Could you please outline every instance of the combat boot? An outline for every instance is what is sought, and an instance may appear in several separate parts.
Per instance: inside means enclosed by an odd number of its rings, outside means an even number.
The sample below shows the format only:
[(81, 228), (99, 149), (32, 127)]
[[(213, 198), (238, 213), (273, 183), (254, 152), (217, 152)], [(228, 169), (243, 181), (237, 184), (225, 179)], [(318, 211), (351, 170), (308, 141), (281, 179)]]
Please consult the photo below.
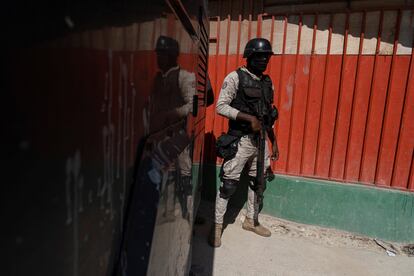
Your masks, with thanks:
[(221, 245), (221, 237), (223, 228), (223, 224), (218, 223), (214, 223), (212, 226), (208, 239), (210, 246), (215, 247), (220, 247)]
[(269, 230), (263, 226), (257, 221), (255, 221), (252, 219), (246, 217), (242, 225), (242, 227), (244, 230), (251, 231), (257, 234), (258, 235), (265, 237), (270, 237), (271, 235), (271, 234), (270, 230)]

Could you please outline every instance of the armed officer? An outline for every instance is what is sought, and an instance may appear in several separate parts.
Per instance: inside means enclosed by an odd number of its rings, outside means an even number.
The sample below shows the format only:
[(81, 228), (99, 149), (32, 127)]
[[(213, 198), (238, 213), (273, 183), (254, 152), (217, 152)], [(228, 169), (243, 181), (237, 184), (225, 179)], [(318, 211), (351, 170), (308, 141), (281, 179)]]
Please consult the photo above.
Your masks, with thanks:
[(193, 96), (196, 92), (195, 75), (183, 69), (178, 65), (179, 47), (178, 41), (170, 37), (161, 35), (157, 40), (155, 49), (159, 71), (155, 78), (153, 92), (150, 97), (148, 121), (149, 121), (149, 133), (154, 133), (168, 129), (169, 134), (163, 134), (152, 155), (155, 160), (159, 163), (159, 167), (167, 167), (169, 177), (170, 181), (165, 181), (168, 187), (163, 187), (164, 192), (165, 210), (164, 217), (166, 222), (175, 220), (174, 210), (175, 208), (175, 194), (178, 198), (182, 209), (182, 214), (183, 218), (189, 219), (192, 211), (192, 194), (191, 171), (192, 162), (190, 155), (190, 138), (187, 133), (187, 123), (186, 118), (192, 112)]
[[(277, 110), (273, 105), (273, 87), (271, 79), (268, 75), (263, 74), (273, 53), (270, 42), (263, 38), (256, 38), (249, 41), (246, 45), (243, 56), (247, 61), (247, 66), (243, 66), (227, 75), (224, 80), (216, 106), (217, 113), (229, 119), (229, 130), (225, 138), (231, 142), (235, 141), (236, 152), (224, 157), (221, 175), (222, 182), (216, 197), (215, 216), (215, 222), (209, 236), (209, 244), (214, 247), (219, 247), (221, 243), (221, 236), (223, 229), (223, 218), (226, 211), (228, 202), (239, 184), (241, 174), (245, 166), (247, 166), (249, 178), (249, 183), (246, 218), (242, 225), (243, 229), (253, 232), (261, 236), (269, 237), (272, 233), (258, 222), (259, 204), (257, 198), (257, 180), (258, 138), (262, 127), (266, 128), (267, 135), (272, 145), (272, 160), (277, 160), (279, 156), (278, 146), (273, 130), (273, 125), (277, 115)], [(264, 170), (268, 171), (270, 167), (269, 149), (265, 146)], [(262, 124), (264, 118), (268, 118), (266, 124)], [(260, 109), (266, 114), (258, 114)]]

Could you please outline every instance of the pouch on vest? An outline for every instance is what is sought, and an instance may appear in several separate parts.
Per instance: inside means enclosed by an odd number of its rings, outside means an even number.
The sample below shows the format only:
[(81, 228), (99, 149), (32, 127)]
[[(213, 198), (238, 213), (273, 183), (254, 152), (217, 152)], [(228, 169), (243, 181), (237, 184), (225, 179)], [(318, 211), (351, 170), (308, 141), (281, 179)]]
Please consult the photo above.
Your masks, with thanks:
[(217, 157), (218, 156), (227, 160), (231, 159), (236, 155), (238, 148), (238, 143), (240, 139), (240, 137), (235, 136), (224, 133), (217, 139), (216, 144)]

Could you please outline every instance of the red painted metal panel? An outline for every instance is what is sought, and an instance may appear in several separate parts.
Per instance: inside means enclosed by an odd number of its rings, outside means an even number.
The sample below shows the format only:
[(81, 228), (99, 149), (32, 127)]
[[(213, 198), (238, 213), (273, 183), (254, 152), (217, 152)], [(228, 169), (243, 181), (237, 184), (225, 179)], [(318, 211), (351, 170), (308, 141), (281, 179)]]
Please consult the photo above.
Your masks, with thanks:
[(291, 131), (289, 149), (289, 153), (288, 170), (290, 173), (299, 175), (301, 167), (302, 151), (303, 141), (305, 126), (305, 119), (306, 113), (304, 112), (306, 109), (306, 102), (309, 79), (310, 62), (311, 58), (309, 55), (300, 55), (298, 59), (296, 71), (296, 76), (295, 83), (296, 81), (295, 97), (293, 101), (293, 108), (294, 112), (292, 118), (290, 127)]
[(347, 164), (345, 172), (345, 178), (348, 180), (357, 182), (359, 179), (360, 162), (362, 157), (362, 148), (364, 136), (364, 132), (369, 101), (369, 92), (370, 90), (374, 64), (374, 56), (362, 56), (360, 59), (360, 76), (359, 81), (356, 85), (350, 130), (348, 146)]
[(300, 174), (303, 174), (304, 168), (304, 163), (305, 165), (304, 159), (305, 145), (307, 144), (306, 135), (306, 128), (308, 125), (308, 112), (314, 108), (312, 107), (310, 103), (310, 99), (309, 94), (310, 96), (311, 83), (313, 80), (314, 65), (315, 55), (315, 48), (316, 36), (318, 24), (318, 16), (316, 15), (314, 16), (313, 29), (312, 40), (311, 53), (309, 69), (309, 74), (306, 92), (305, 103), (305, 116), (303, 136), (301, 157), (300, 164)]
[[(229, 28), (230, 24), (226, 21), (227, 35), (225, 51), (220, 55), (217, 47), (216, 55), (210, 57), (210, 75), (217, 99), (224, 76), (243, 64), (242, 54), (244, 46), (239, 44), (243, 38), (259, 35), (270, 38), (272, 45), (278, 45), (277, 54), (272, 57), (267, 72), (272, 78), (275, 89), (274, 103), (279, 109), (280, 117), (275, 126), (275, 132), (278, 138), (280, 153), (279, 161), (271, 163), (275, 172), (293, 175), (298, 175), (350, 182), (359, 182), (403, 189), (414, 190), (413, 175), (414, 121), (414, 84), (412, 54), (397, 54), (398, 38), (401, 11), (398, 17), (395, 38), (381, 38), (383, 27), (384, 15), (381, 11), (376, 44), (371, 43), (372, 33), (365, 34), (365, 13), (357, 28), (361, 28), (360, 39), (355, 41), (355, 30), (350, 32), (350, 13), (345, 16), (345, 33), (340, 34), (343, 38), (343, 54), (334, 47), (334, 54), (329, 52), (332, 42), (338, 48), (338, 33), (333, 34), (332, 19), (328, 29), (324, 28), (329, 31), (326, 54), (321, 54), (321, 44), (316, 39), (316, 33), (325, 30), (318, 25), (318, 15), (315, 16), (314, 26), (302, 25), (301, 14), (299, 22), (287, 22), (291, 15), (276, 20), (274, 16), (265, 16), (259, 15), (257, 24), (252, 24), (251, 15), (246, 29), (242, 30), (241, 15), (236, 20), (237, 30)], [(227, 129), (227, 120), (216, 114), (213, 106), (207, 109), (207, 122), (206, 131), (214, 133), (215, 138)], [(298, 39), (296, 44), (292, 43), (292, 34), (286, 39), (288, 31), (293, 30), (287, 24), (297, 24), (299, 28), (297, 33)], [(312, 51), (305, 53), (299, 53), (301, 41), (309, 42), (312, 38)], [(379, 52), (383, 41), (394, 46), (392, 56), (389, 52)], [(229, 40), (229, 31), (238, 33), (233, 42)], [(271, 22), (264, 29), (263, 22), (270, 18)], [(302, 28), (313, 28), (313, 33), (308, 30), (302, 33)], [(217, 27), (218, 33), (223, 24), (219, 20)], [(372, 47), (376, 47), (374, 56)], [(318, 54), (314, 53), (317, 45)], [(272, 34), (264, 34), (268, 30)]]
[[(281, 70), (282, 56), (280, 55), (276, 56), (273, 56), (270, 61), (270, 65), (272, 69), (270, 72), (268, 72), (273, 82), (274, 90), (274, 104), (278, 106), (280, 105), (276, 104), (279, 102), (280, 95), (279, 84), (279, 77), (281, 73)], [(278, 127), (279, 123), (277, 120), (274, 131), (276, 134), (277, 137), (278, 135)], [(272, 162), (272, 169), (276, 171), (276, 164), (279, 162)]]
[(291, 120), (291, 115), (293, 99), (293, 92), (294, 86), (295, 72), (296, 56), (289, 55), (285, 57), (285, 58), (282, 70), (282, 78), (280, 79), (281, 85), (280, 95), (279, 116), (278, 129), (277, 136), (280, 153), (279, 161), (276, 164), (276, 171), (281, 172), (286, 172), (287, 168), (288, 151), (289, 143), (289, 131)]
[(412, 52), (410, 63), (410, 70), (409, 77), (407, 80), (407, 93), (404, 100), (404, 107), (401, 122), (398, 147), (397, 152), (396, 160), (394, 166), (393, 176), (391, 185), (398, 187), (406, 188), (406, 183), (410, 184), (409, 183), (410, 165), (413, 161), (414, 151), (414, 128), (412, 127), (413, 123), (414, 113), (414, 66), (413, 55), (414, 57), (414, 51)]
[(402, 113), (404, 102), (404, 96), (406, 89), (406, 82), (408, 74), (410, 58), (406, 56), (395, 56), (395, 73), (393, 76), (392, 85), (389, 89), (388, 101), (386, 106), (381, 143), (376, 181), (380, 185), (389, 186), (391, 183), (392, 172), (394, 165), (397, 144), (398, 140), (399, 124)]
[(375, 75), (373, 78), (373, 82), (371, 96), (371, 104), (366, 125), (365, 142), (363, 150), (363, 155), (361, 163), (360, 181), (366, 183), (375, 183), (375, 175), (377, 160), (377, 155), (379, 148), (381, 135), (382, 121), (379, 119), (382, 118), (385, 106), (387, 90), (387, 86), (389, 79), (392, 57), (388, 56), (378, 56), (376, 63), (376, 70)]
[[(274, 21), (275, 19), (273, 15), (271, 18), (272, 22), (271, 20), (270, 38), (270, 44), (273, 45), (274, 37)], [(272, 68), (272, 64), (274, 63), (270, 62), (267, 68), (267, 72), (265, 73), (269, 74), (273, 71), (275, 70)], [(238, 43), (239, 48), (240, 47), (240, 43)]]
[[(298, 91), (303, 91), (302, 83), (301, 81), (303, 73), (303, 66), (301, 63), (302, 59), (299, 58), (302, 24), (302, 16), (300, 16), (299, 19), (298, 40), (296, 50), (295, 65), (295, 69), (293, 85), (292, 93), (291, 98), (292, 103), (291, 106), (292, 107), (290, 119), (289, 136), (288, 145), (286, 170), (291, 173), (296, 174), (299, 172), (300, 164), (300, 156), (301, 155), (297, 156), (298, 150), (297, 150), (292, 153), (292, 146), (299, 150), (301, 147), (301, 145), (293, 145), (292, 141), (301, 142), (303, 135), (300, 135), (300, 129), (295, 128), (293, 123), (296, 123), (300, 116), (301, 111), (303, 108), (301, 105), (303, 98), (299, 95), (303, 93), (298, 93)], [(303, 82), (306, 83), (306, 80)], [(291, 167), (295, 167), (295, 169)]]
[[(279, 82), (279, 87), (277, 97), (277, 101), (274, 102), (276, 103), (278, 108), (280, 108), (282, 85), (282, 80), (284, 69), (285, 60), (286, 54), (285, 56), (286, 42), (287, 24), (288, 24), (287, 20), (287, 16), (285, 16), (284, 19), (283, 35), (282, 50), (281, 61), (279, 66), (280, 66), (278, 82)], [(278, 134), (279, 126), (279, 122), (277, 122), (276, 125), (276, 131)]]
[(306, 119), (307, 123), (305, 129), (304, 139), (305, 143), (303, 148), (302, 171), (303, 175), (313, 176), (315, 167), (317, 143), (318, 139), (318, 132), (320, 117), (320, 111), (322, 107), (323, 88), (323, 84), (326, 60), (326, 55), (318, 55), (313, 58), (312, 69), (310, 72), (311, 77), (311, 81), (309, 89), (308, 102), (309, 107), (307, 110)]
[(339, 100), (336, 128), (331, 165), (331, 178), (333, 179), (342, 180), (344, 175), (345, 169), (346, 152), (347, 148), (349, 130), (352, 108), (353, 95), (356, 76), (356, 72), (358, 61), (358, 56), (347, 56), (346, 60), (344, 63), (344, 74), (343, 78), (347, 81), (342, 81), (342, 88)]
[(325, 89), (323, 100), (323, 107), (320, 121), (319, 138), (316, 164), (315, 171), (315, 175), (326, 178), (329, 178), (329, 169), (330, 165), (334, 131), (335, 120), (337, 108), (337, 103), (339, 95), (339, 90), (342, 61), (342, 56), (336, 55), (332, 55), (327, 65), (327, 70), (329, 73), (329, 78), (326, 79)]
[[(352, 108), (350, 114), (350, 118), (349, 125), (346, 127), (350, 128), (348, 134), (348, 139), (346, 145), (346, 152), (344, 172), (343, 178), (348, 179), (350, 173), (355, 168), (351, 165), (351, 169), (348, 168), (350, 162), (352, 163), (354, 161), (352, 158), (354, 153), (349, 149), (352, 147), (353, 127), (352, 123), (356, 122), (355, 121), (354, 117), (361, 114), (355, 113), (356, 108), (355, 107), (356, 96), (361, 77), (361, 70), (362, 74), (367, 73), (360, 69), (362, 68), (361, 63), (363, 63), (362, 56), (364, 38), (365, 38), (366, 17), (366, 13), (364, 10), (361, 26), (361, 30), (359, 47), (357, 65), (356, 72), (356, 76), (354, 86), (354, 90), (352, 96)], [(358, 158), (358, 155), (355, 156)]]
[[(332, 144), (330, 160), (329, 169), (329, 173), (328, 177), (332, 179), (332, 170), (334, 158), (334, 155), (336, 147), (336, 136), (338, 129), (338, 118), (339, 110), (341, 106), (341, 101), (340, 103), (341, 96), (344, 90), (344, 82), (346, 82), (349, 80), (344, 78), (346, 71), (346, 63), (348, 55), (347, 56), (348, 38), (350, 22), (350, 15), (348, 12), (346, 15), (345, 27), (344, 31), (343, 54), (341, 65), (341, 70), (339, 84), (339, 88), (337, 100), (336, 105), (335, 117), (333, 129)], [(343, 175), (343, 172), (340, 173)]]
[[(381, 38), (383, 26), (384, 11), (381, 11), (380, 14), (377, 39), (373, 72), (369, 97), (368, 114), (367, 120), (365, 124), (364, 137), (362, 148), (363, 153), (362, 154), (360, 167), (359, 174), (359, 180), (363, 182), (362, 177), (365, 172), (366, 152), (367, 144), (371, 141), (367, 141), (368, 131), (370, 120), (372, 120), (371, 110), (373, 109), (373, 97), (374, 99), (373, 91), (376, 86), (377, 81), (380, 81), (377, 76), (380, 69), (378, 66), (379, 60), (379, 55), (381, 42)], [(375, 119), (374, 122), (375, 124)]]
[(314, 170), (314, 175), (318, 175), (319, 171), (317, 170), (318, 168), (318, 161), (320, 158), (320, 145), (326, 143), (323, 141), (321, 141), (321, 129), (323, 126), (324, 121), (323, 119), (326, 105), (328, 105), (327, 100), (331, 97), (328, 97), (327, 83), (330, 78), (331, 80), (331, 76), (328, 77), (328, 73), (330, 75), (329, 67), (331, 58), (330, 52), (332, 39), (332, 28), (333, 16), (332, 14), (330, 15), (329, 30), (326, 59), (324, 74), (322, 102), (320, 110), (319, 121), (318, 132), (318, 136), (316, 148), (316, 156)]

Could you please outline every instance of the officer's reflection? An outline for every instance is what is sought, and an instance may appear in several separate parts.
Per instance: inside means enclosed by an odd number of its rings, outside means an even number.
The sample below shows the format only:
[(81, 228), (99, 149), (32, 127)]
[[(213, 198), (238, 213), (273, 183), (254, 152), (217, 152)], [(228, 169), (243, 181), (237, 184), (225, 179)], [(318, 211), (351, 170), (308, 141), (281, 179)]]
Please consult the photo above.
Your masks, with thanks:
[(148, 122), (149, 132), (153, 137), (157, 137), (152, 144), (152, 154), (155, 166), (159, 168), (161, 182), (159, 188), (161, 193), (160, 206), (162, 213), (161, 221), (166, 222), (175, 220), (177, 214), (175, 210), (176, 202), (177, 197), (181, 208), (182, 217), (189, 220), (191, 216), (192, 206), (191, 162), (190, 151), (190, 138), (187, 133), (187, 116), (192, 110), (192, 101), (195, 90), (195, 75), (184, 70), (178, 66), (177, 61), (179, 54), (179, 45), (176, 40), (165, 36), (160, 36), (157, 41), (155, 49), (159, 71), (154, 79), (153, 91), (150, 98)]

